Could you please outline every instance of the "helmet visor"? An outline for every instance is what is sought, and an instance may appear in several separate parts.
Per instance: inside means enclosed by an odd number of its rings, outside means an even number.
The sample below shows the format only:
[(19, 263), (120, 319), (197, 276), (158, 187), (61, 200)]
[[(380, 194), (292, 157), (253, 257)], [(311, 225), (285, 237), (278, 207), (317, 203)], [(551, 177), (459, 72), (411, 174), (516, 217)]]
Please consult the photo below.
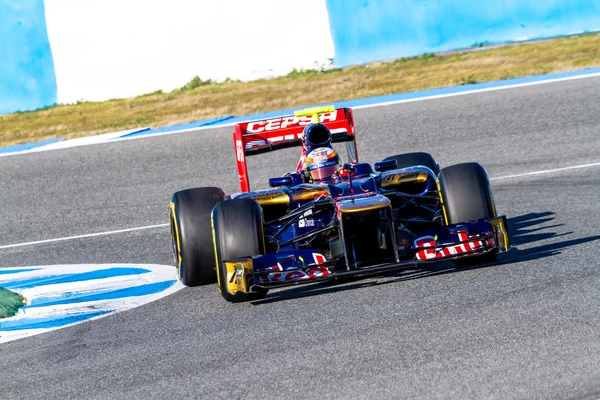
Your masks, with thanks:
[(318, 181), (329, 179), (335, 174), (339, 167), (339, 165), (335, 164), (333, 165), (327, 166), (315, 169), (310, 171), (311, 176), (313, 180)]

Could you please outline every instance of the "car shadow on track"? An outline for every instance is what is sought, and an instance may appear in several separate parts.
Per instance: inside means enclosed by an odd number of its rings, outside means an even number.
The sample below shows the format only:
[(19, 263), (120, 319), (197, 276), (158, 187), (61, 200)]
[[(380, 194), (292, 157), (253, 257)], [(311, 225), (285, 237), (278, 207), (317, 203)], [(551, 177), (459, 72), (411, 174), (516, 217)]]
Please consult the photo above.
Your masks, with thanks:
[[(407, 268), (397, 271), (368, 276), (378, 276), (387, 278), (386, 280), (376, 281), (371, 280), (367, 281), (363, 278), (352, 278), (319, 284), (301, 285), (271, 293), (264, 299), (251, 302), (256, 305), (314, 296), (394, 283), (469, 270), (473, 270), (539, 259), (554, 256), (560, 253), (562, 249), (600, 239), (600, 235), (576, 239), (564, 240), (530, 247), (532, 244), (573, 234), (574, 232), (558, 233), (552, 230), (565, 224), (545, 224), (554, 222), (555, 212), (530, 213), (508, 219), (507, 222), (512, 245), (517, 248), (500, 255), (497, 261), (466, 267), (457, 267), (451, 262), (428, 264)], [(525, 246), (525, 250), (518, 247)]]
[(538, 246), (530, 247), (532, 244), (561, 237), (572, 235), (573, 231), (558, 233), (551, 229), (563, 226), (565, 224), (558, 224), (544, 225), (553, 222), (556, 213), (550, 212), (543, 212), (541, 213), (531, 213), (508, 219), (508, 224), (512, 245), (517, 248), (499, 257), (499, 260), (491, 265), (499, 265), (525, 261), (529, 261), (553, 256), (561, 253), (561, 250), (566, 248), (600, 239), (600, 235), (598, 235), (575, 239), (556, 241), (549, 243), (540, 243)]

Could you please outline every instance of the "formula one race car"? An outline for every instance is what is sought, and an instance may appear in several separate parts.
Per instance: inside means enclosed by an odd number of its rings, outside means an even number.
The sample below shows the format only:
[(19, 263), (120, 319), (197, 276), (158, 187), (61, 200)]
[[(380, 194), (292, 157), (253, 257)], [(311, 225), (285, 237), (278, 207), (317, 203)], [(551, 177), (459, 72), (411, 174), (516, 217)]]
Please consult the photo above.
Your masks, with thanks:
[[(176, 192), (172, 197), (170, 218), (173, 249), (180, 280), (188, 287), (217, 282), (221, 295), (230, 302), (255, 300), (264, 297), (270, 288), (335, 279), (352, 275), (364, 275), (444, 260), (452, 260), (458, 265), (491, 261), (500, 252), (509, 250), (509, 240), (505, 216), (497, 216), (486, 170), (477, 163), (464, 163), (440, 169), (430, 154), (421, 152), (394, 155), (372, 165), (358, 161), (355, 130), (352, 110), (347, 108), (317, 107), (279, 118), (238, 124), (233, 134), (240, 183), (242, 192), (226, 196), (218, 187), (193, 188)], [(269, 179), (270, 190), (250, 191), (246, 157), (295, 146), (302, 148), (301, 158), (296, 171)], [(343, 163), (332, 143), (345, 143), (349, 163)]]

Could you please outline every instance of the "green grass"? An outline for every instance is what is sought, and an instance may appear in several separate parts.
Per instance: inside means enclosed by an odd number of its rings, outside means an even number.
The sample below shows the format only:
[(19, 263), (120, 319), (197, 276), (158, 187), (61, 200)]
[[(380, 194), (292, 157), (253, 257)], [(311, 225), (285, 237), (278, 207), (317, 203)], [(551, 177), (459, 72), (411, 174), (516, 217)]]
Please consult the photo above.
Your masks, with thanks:
[[(199, 76), (196, 76), (193, 78), (186, 84), (179, 89), (178, 90), (179, 93), (193, 90), (204, 86), (217, 85), (217, 82), (214, 81), (210, 79), (206, 80), (202, 80)], [(162, 94), (162, 90), (161, 93), (159, 94)]]
[(15, 315), (20, 307), (24, 306), (23, 300), (19, 294), (10, 291), (0, 287), (0, 318), (5, 318), (10, 317)]
[(487, 48), (485, 42), (475, 44), (476, 50), (438, 55), (430, 54), (339, 69), (295, 70), (282, 77), (245, 82), (228, 79), (220, 83), (197, 76), (180, 88), (168, 93), (159, 91), (127, 99), (114, 99), (104, 102), (80, 102), (68, 105), (58, 105), (40, 110), (0, 116), (0, 147), (58, 137), (72, 138), (146, 126), (158, 127), (230, 115), (245, 115), (275, 110), (304, 107), (308, 105), (405, 92), (499, 80), (600, 66), (600, 36), (595, 33), (520, 44)]
[(483, 41), (485, 42), (476, 42), (470, 47), (475, 48), (479, 48), (492, 45), (491, 44), (491, 43), (487, 41)]

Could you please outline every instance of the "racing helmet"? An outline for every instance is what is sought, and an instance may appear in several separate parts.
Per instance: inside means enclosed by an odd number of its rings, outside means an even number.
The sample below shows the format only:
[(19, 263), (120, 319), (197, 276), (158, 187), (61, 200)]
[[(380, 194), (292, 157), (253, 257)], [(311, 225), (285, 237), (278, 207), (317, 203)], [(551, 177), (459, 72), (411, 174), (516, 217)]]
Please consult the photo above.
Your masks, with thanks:
[(342, 159), (334, 149), (330, 147), (321, 147), (314, 149), (307, 154), (305, 162), (305, 169), (313, 181), (318, 182), (334, 180), (336, 172), (338, 171), (342, 164)]

